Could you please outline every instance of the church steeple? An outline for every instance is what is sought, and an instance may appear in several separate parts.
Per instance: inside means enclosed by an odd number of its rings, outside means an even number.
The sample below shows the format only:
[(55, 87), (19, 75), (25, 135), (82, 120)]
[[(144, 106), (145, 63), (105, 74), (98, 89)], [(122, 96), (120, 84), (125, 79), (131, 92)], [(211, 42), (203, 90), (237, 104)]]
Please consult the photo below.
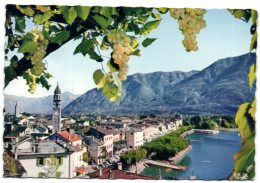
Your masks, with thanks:
[(53, 103), (53, 115), (52, 119), (53, 123), (53, 133), (58, 132), (62, 131), (61, 130), (61, 91), (59, 87), (58, 82), (56, 88), (54, 92)]
[(20, 114), (19, 113), (19, 106), (18, 99), (15, 106), (15, 117), (18, 118)]

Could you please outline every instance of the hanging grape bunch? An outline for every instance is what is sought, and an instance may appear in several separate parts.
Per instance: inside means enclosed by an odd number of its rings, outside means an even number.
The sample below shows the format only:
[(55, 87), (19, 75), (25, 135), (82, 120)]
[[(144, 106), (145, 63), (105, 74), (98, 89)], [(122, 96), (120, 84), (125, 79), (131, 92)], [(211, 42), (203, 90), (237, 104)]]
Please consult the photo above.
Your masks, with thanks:
[(113, 49), (112, 58), (113, 58), (115, 63), (118, 64), (119, 68), (119, 71), (118, 76), (120, 80), (126, 80), (126, 78), (128, 70), (128, 66), (127, 62), (129, 61), (129, 56), (131, 52), (130, 40), (129, 36), (126, 35), (124, 31), (114, 29), (110, 31), (107, 36), (108, 36), (108, 40), (112, 45), (113, 43)]
[(39, 44), (36, 50), (31, 56), (31, 62), (33, 65), (33, 69), (34, 73), (36, 76), (40, 76), (41, 75), (43, 70), (45, 69), (45, 65), (42, 61), (46, 53), (46, 51), (48, 44), (48, 40), (45, 40), (44, 37), (39, 28), (36, 28), (32, 31), (28, 33), (32, 33), (34, 36), (33, 41)]
[(25, 72), (29, 75), (30, 79), (31, 80), (28, 80), (29, 87), (28, 91), (32, 94), (36, 92), (35, 91), (37, 87), (36, 80), (37, 76), (35, 76), (35, 75), (31, 73), (31, 69), (29, 69)]
[(196, 9), (188, 8), (179, 8), (181, 9), (174, 8), (170, 8), (169, 10), (170, 14), (173, 18), (178, 20), (179, 25), (179, 29), (183, 32), (182, 33), (185, 37), (183, 41), (183, 44), (187, 51), (192, 51), (190, 50), (197, 51), (198, 47), (197, 45), (196, 36), (200, 31), (201, 29), (206, 27), (206, 24), (204, 18), (203, 20), (203, 16), (206, 12), (206, 10), (204, 9), (194, 8)]

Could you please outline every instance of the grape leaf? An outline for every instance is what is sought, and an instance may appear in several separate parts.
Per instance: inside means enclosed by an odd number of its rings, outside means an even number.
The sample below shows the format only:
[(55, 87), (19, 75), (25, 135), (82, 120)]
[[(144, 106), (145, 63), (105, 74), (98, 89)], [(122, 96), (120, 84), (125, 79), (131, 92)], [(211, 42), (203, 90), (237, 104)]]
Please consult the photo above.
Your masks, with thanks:
[(99, 25), (101, 25), (99, 26), (103, 29), (106, 29), (111, 23), (112, 22), (112, 18), (111, 16), (107, 18), (104, 18), (103, 16), (96, 14), (93, 16), (92, 15), (93, 20)]
[(254, 120), (255, 122), (256, 120), (255, 116), (256, 106), (256, 98), (254, 98), (254, 100), (252, 104), (251, 103), (251, 107), (248, 112), (252, 117)]
[(77, 13), (75, 9), (73, 8), (75, 7), (70, 7), (70, 8), (67, 6), (58, 6), (58, 7), (61, 12), (61, 13), (65, 19), (68, 24), (71, 25), (74, 21), (77, 16)]
[(94, 49), (95, 48), (91, 48), (88, 52), (89, 55), (91, 59), (95, 60), (99, 62), (102, 62), (103, 61), (102, 57), (97, 54)]
[(29, 6), (27, 6), (24, 8), (19, 5), (16, 5), (17, 9), (21, 11), (20, 12), (30, 17), (32, 17), (34, 14), (34, 10)]
[(70, 35), (70, 31), (66, 30), (65, 30), (58, 32), (54, 34), (50, 37), (50, 42), (53, 43), (58, 43), (60, 45), (68, 39)]
[(157, 8), (157, 11), (160, 13), (164, 14), (168, 12), (168, 8), (162, 7), (161, 8)]
[(252, 37), (250, 47), (250, 51), (253, 51), (251, 50), (256, 49), (257, 43), (257, 31), (255, 31), (254, 35)]
[(254, 144), (255, 137), (255, 133), (254, 133), (247, 139), (240, 150), (234, 155), (235, 165), (234, 170), (235, 168), (235, 172), (242, 173), (246, 173), (246, 169), (251, 165), (253, 165), (254, 167), (255, 161), (254, 163), (255, 147), (255, 142)]
[(251, 137), (254, 132), (254, 127), (255, 123), (254, 123), (253, 119), (249, 113), (248, 115), (248, 111), (251, 105), (250, 103), (245, 103), (241, 105), (240, 106), (236, 114), (235, 121), (235, 122), (237, 125), (242, 138), (242, 144), (250, 137)]
[(19, 49), (18, 50), (19, 53), (28, 53), (33, 54), (36, 50), (38, 46), (38, 43), (36, 42), (34, 42), (30, 40), (25, 39), (27, 40), (23, 40), (23, 42)]
[(34, 17), (34, 22), (39, 23), (37, 24), (42, 24), (49, 20), (50, 19), (52, 15), (51, 12), (47, 12), (43, 14), (36, 14)]
[(137, 49), (131, 54), (137, 56), (141, 56), (141, 52), (140, 49)]
[(5, 86), (7, 86), (9, 82), (15, 78), (16, 78), (16, 73), (11, 66), (8, 66), (4, 68), (5, 80)]
[(25, 23), (25, 19), (22, 17), (15, 16), (15, 28), (18, 32), (23, 33), (24, 33), (24, 30), (26, 26)]
[(113, 11), (114, 8), (112, 7), (104, 7), (96, 6), (93, 10), (94, 13), (98, 13), (103, 16), (107, 18), (108, 18), (112, 15)]
[(156, 39), (157, 38), (146, 38), (142, 43), (143, 47), (146, 47), (152, 44)]
[(144, 35), (149, 34), (152, 30), (157, 28), (160, 23), (160, 20), (154, 20), (156, 21), (151, 21), (145, 24), (140, 30), (140, 35)]
[(233, 16), (234, 14), (234, 17), (242, 20), (246, 22), (248, 22), (250, 18), (250, 12), (249, 14), (246, 10), (240, 9), (229, 9), (229, 11), (230, 11)]
[(99, 84), (104, 75), (100, 69), (96, 70), (93, 74), (93, 79), (96, 85)]
[(18, 58), (15, 54), (11, 59), (10, 62), (11, 62), (10, 66), (13, 68), (17, 67), (18, 63)]
[(74, 9), (75, 7), (75, 11), (76, 11), (78, 16), (85, 21), (87, 18), (90, 12), (91, 7), (89, 6), (75, 6)]
[(45, 77), (41, 76), (40, 78), (37, 78), (39, 83), (45, 88), (48, 90), (49, 90), (50, 86), (48, 83), (48, 82)]
[(120, 69), (115, 68), (111, 63), (111, 61), (110, 59), (107, 63), (108, 68), (109, 66), (110, 72), (114, 73), (112, 72), (116, 72)]
[(151, 15), (152, 17), (158, 20), (160, 20), (160, 18), (161, 18), (159, 14), (152, 12)]
[(145, 15), (147, 16), (140, 16), (136, 19), (133, 21), (136, 23), (144, 24), (148, 19), (149, 17), (149, 15)]
[(104, 87), (102, 91), (102, 94), (106, 96), (106, 97), (110, 99), (110, 98), (114, 96), (116, 94), (111, 93), (111, 91), (110, 84), (107, 80), (104, 85)]
[(252, 23), (255, 24), (256, 24), (258, 15), (256, 10), (253, 10), (252, 8), (251, 13)]
[(94, 39), (90, 39), (88, 40), (84, 39), (76, 48), (73, 54), (81, 53), (85, 56), (90, 50), (94, 48), (95, 41)]
[(248, 75), (249, 85), (250, 90), (252, 85), (256, 79), (256, 63), (254, 63), (254, 64), (250, 66), (250, 70)]
[(117, 91), (121, 91), (122, 86), (122, 82), (120, 80), (116, 75), (115, 73), (112, 73), (113, 83), (114, 84), (120, 89)]
[(36, 5), (36, 9), (40, 10), (41, 12), (46, 13), (48, 11), (50, 11), (50, 6), (38, 5)]

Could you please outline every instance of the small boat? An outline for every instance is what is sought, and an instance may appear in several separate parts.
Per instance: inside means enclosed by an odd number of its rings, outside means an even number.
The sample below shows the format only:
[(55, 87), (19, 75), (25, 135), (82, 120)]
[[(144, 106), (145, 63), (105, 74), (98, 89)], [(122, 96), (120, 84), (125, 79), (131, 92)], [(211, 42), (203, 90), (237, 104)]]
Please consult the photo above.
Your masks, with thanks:
[(201, 162), (207, 163), (210, 163), (212, 161), (205, 161), (207, 160)]
[(167, 168), (166, 167), (165, 172), (169, 172), (173, 170), (171, 168)]

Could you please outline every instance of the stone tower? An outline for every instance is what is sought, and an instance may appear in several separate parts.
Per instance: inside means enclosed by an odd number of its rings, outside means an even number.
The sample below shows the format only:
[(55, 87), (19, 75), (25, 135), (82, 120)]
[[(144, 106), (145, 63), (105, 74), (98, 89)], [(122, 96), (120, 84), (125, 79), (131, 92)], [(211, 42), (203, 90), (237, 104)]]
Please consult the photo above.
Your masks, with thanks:
[(15, 107), (15, 117), (18, 118), (20, 114), (19, 113), (19, 104), (17, 100)]
[(61, 130), (61, 93), (58, 83), (57, 86), (54, 92), (53, 103), (53, 114), (52, 118), (53, 124), (53, 128), (52, 132), (54, 133), (62, 131)]

